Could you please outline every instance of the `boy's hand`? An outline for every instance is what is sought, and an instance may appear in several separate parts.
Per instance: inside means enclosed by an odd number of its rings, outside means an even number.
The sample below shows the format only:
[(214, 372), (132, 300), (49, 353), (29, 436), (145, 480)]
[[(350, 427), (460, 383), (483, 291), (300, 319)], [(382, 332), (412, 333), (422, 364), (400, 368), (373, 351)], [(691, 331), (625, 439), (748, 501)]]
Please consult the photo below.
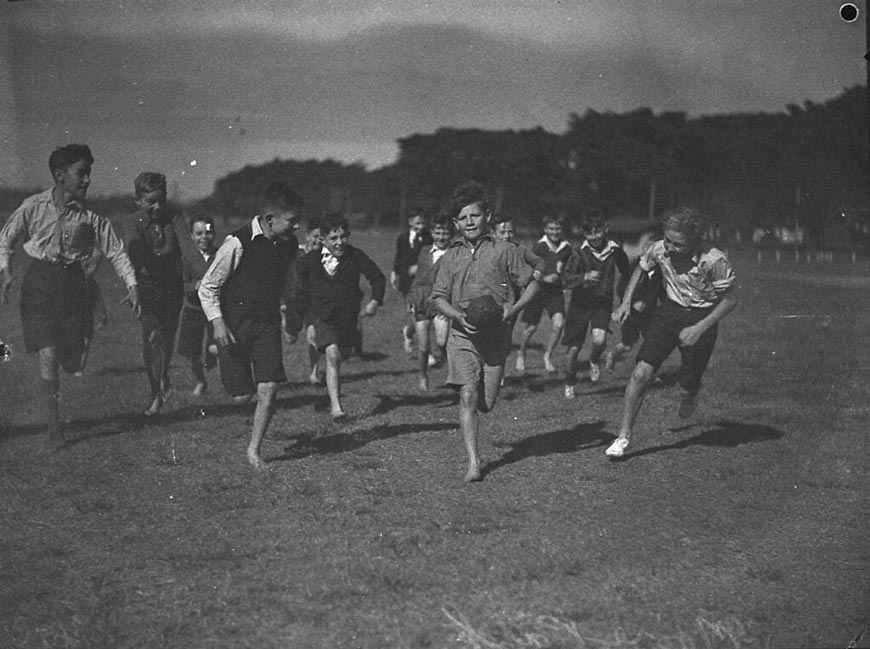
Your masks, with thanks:
[(463, 313), (457, 321), (467, 334), (471, 335), (475, 335), (479, 332), (478, 328), (470, 324), (466, 319), (464, 313)]
[(415, 276), (418, 268), (417, 264), (414, 264), (409, 267), (408, 271), (408, 275), (412, 277)]
[(138, 318), (141, 314), (141, 307), (139, 295), (138, 285), (133, 285), (128, 289), (128, 293), (121, 302), (121, 304), (128, 305), (136, 316)]
[(622, 324), (628, 316), (630, 309), (630, 305), (623, 302), (617, 308), (612, 315), (612, 321)]
[(601, 279), (601, 275), (600, 271), (592, 270), (584, 274), (584, 280), (588, 283), (598, 283)]
[(391, 287), (395, 290), (398, 290), (398, 277), (395, 271), (391, 271), (390, 278), (390, 283)]
[(12, 284), (14, 280), (11, 270), (8, 267), (4, 267), (0, 273), (0, 303), (5, 304), (9, 302)]
[(219, 317), (212, 321), (215, 342), (220, 350), (223, 351), (229, 348), (236, 340), (232, 333), (228, 328), (223, 318)]
[(543, 275), (540, 280), (540, 281), (544, 283), (551, 284), (556, 283), (559, 279), (558, 273), (550, 273), (552, 274)]
[(364, 314), (367, 316), (374, 316), (377, 312), (379, 304), (376, 300), (372, 300), (367, 303), (364, 309)]
[(703, 331), (695, 325), (692, 325), (681, 330), (679, 334), (679, 341), (682, 346), (691, 346), (697, 343), (703, 333)]

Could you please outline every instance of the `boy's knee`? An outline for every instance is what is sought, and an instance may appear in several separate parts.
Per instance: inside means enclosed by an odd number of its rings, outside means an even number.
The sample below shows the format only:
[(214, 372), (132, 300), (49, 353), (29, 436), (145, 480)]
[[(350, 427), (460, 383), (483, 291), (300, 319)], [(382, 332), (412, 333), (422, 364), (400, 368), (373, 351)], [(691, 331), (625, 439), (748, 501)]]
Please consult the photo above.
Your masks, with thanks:
[(654, 367), (640, 360), (635, 366), (632, 372), (632, 379), (643, 384), (649, 383), (652, 378), (655, 371)]
[(323, 351), (327, 361), (334, 364), (341, 360), (341, 356), (339, 348), (337, 344), (331, 344)]
[(461, 387), (459, 392), (460, 402), (460, 406), (467, 409), (470, 408), (477, 408), (478, 406), (479, 390), (477, 385), (468, 384)]
[(242, 405), (250, 402), (253, 398), (253, 394), (246, 394), (244, 395), (231, 395), (230, 398), (233, 403), (237, 405)]

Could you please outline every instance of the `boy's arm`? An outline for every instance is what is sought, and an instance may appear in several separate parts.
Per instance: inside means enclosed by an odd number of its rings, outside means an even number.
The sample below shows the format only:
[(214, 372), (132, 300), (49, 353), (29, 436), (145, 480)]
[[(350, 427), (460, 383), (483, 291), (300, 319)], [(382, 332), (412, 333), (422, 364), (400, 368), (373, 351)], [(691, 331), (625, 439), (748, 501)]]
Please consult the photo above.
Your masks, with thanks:
[(620, 304), (612, 315), (612, 320), (623, 323), (629, 314), (631, 309), (632, 298), (641, 276), (641, 274), (644, 272), (639, 263), (634, 269), (630, 276), (629, 280)]
[(119, 278), (124, 282), (127, 289), (127, 295), (122, 302), (129, 305), (136, 315), (139, 316), (139, 301), (137, 281), (134, 268), (125, 250), (121, 239), (117, 234), (108, 220), (97, 215), (92, 224), (96, 235), (96, 242), (103, 255), (110, 260)]
[(690, 346), (696, 343), (704, 332), (717, 323), (730, 313), (738, 304), (737, 286), (735, 284), (722, 295), (720, 300), (708, 315), (698, 322), (681, 330), (679, 334), (679, 338), (681, 345)]
[(393, 289), (398, 290), (398, 282), (401, 263), (402, 247), (403, 239), (404, 235), (399, 235), (396, 240), (393, 264), (390, 276), (390, 283)]
[(292, 306), (295, 308), (297, 315), (301, 319), (310, 307), (311, 303), (310, 278), (309, 253), (305, 253), (301, 258), (297, 264), (296, 275), (297, 280), (296, 289), (296, 298)]
[(240, 241), (237, 237), (229, 235), (218, 250), (212, 263), (201, 280), (198, 295), (206, 318), (214, 326), (214, 338), (219, 347), (224, 348), (228, 347), (235, 339), (232, 333), (227, 327), (222, 316), (220, 301), (220, 295), (221, 289), (229, 277), (238, 267), (241, 260), (243, 248)]
[(614, 252), (616, 269), (619, 274), (619, 281), (615, 285), (615, 290), (617, 298), (621, 300), (624, 295), (629, 279), (632, 273), (627, 255), (623, 249), (620, 247)]
[(0, 303), (8, 303), (13, 279), (11, 261), (13, 251), (17, 242), (27, 231), (23, 204), (13, 212), (0, 231)]
[(532, 300), (539, 290), (540, 286), (538, 281), (534, 279), (528, 283), (520, 297), (505, 313), (504, 318), (506, 320), (514, 317)]
[(383, 304), (386, 287), (386, 278), (384, 274), (372, 260), (364, 253), (360, 252), (360, 268), (363, 275), (365, 276), (371, 287), (371, 300), (366, 306), (365, 311), (367, 315), (374, 315), (378, 306)]

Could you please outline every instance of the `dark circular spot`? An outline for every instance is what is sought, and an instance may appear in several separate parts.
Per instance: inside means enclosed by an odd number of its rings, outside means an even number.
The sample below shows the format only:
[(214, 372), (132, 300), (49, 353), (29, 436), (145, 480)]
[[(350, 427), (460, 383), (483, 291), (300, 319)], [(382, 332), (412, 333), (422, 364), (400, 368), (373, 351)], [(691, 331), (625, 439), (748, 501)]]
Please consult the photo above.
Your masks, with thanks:
[(854, 22), (858, 17), (859, 12), (858, 8), (855, 4), (849, 3), (845, 3), (840, 7), (839, 12), (842, 19), (847, 22)]

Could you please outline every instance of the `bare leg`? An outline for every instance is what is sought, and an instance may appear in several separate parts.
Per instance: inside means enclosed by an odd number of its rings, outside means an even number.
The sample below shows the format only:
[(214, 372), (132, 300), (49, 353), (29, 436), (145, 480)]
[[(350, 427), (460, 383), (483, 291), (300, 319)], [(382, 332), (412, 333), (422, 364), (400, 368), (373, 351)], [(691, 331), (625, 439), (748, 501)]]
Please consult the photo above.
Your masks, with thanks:
[(552, 316), (551, 325), (551, 331), (543, 358), (544, 362), (545, 370), (550, 373), (555, 372), (556, 368), (552, 362), (552, 356), (561, 338), (564, 327), (564, 314), (557, 313)]
[(479, 421), (478, 409), (479, 389), (477, 384), (462, 386), (460, 390), (460, 425), (468, 459), (468, 469), (464, 481), (469, 482), (479, 481), (481, 477), (481, 470), (478, 443)]
[(38, 349), (39, 373), (39, 407), (48, 437), (48, 445), (53, 448), (58, 448), (66, 444), (60, 427), (59, 412), (59, 371), (55, 346)]
[(633, 371), (626, 389), (622, 421), (619, 433), (619, 438), (630, 439), (634, 425), (648, 387), (655, 371), (653, 367), (645, 362), (639, 361)]
[(163, 392), (161, 381), (163, 372), (162, 353), (162, 342), (160, 338), (159, 325), (154, 315), (143, 315), (141, 319), (142, 335), (142, 357), (149, 383), (151, 403), (143, 414), (150, 417), (158, 414), (163, 404)]
[(331, 407), (331, 412), (333, 419), (339, 419), (347, 417), (341, 406), (340, 383), (339, 373), (341, 362), (341, 355), (337, 344), (331, 344), (325, 349), (326, 365), (326, 381)]
[(260, 453), (260, 447), (274, 411), (274, 402), (277, 391), (277, 383), (273, 382), (258, 383), (257, 388), (258, 398), (254, 413), (251, 438), (247, 451), (248, 462), (254, 469), (261, 470), (266, 468), (265, 464)]
[(419, 389), (424, 392), (429, 390), (428, 370), (429, 360), (429, 320), (415, 321), (415, 331), (419, 356), (418, 360), (419, 378)]
[(195, 379), (196, 383), (192, 393), (193, 395), (198, 396), (204, 393), (207, 389), (207, 383), (205, 373), (205, 369), (201, 357), (197, 356), (191, 356), (188, 358), (191, 371)]
[(590, 379), (593, 383), (598, 381), (601, 375), (599, 362), (606, 347), (607, 331), (602, 329), (593, 328), (591, 337), (592, 341), (589, 360), (590, 364)]
[(311, 323), (306, 330), (306, 339), (308, 351), (309, 367), (309, 383), (319, 386), (321, 379), (318, 369), (320, 358), (317, 348), (315, 327)]
[(522, 332), (516, 361), (516, 369), (521, 372), (525, 371), (525, 357), (526, 349), (530, 341), (537, 329), (537, 325), (530, 324), (526, 324)]

